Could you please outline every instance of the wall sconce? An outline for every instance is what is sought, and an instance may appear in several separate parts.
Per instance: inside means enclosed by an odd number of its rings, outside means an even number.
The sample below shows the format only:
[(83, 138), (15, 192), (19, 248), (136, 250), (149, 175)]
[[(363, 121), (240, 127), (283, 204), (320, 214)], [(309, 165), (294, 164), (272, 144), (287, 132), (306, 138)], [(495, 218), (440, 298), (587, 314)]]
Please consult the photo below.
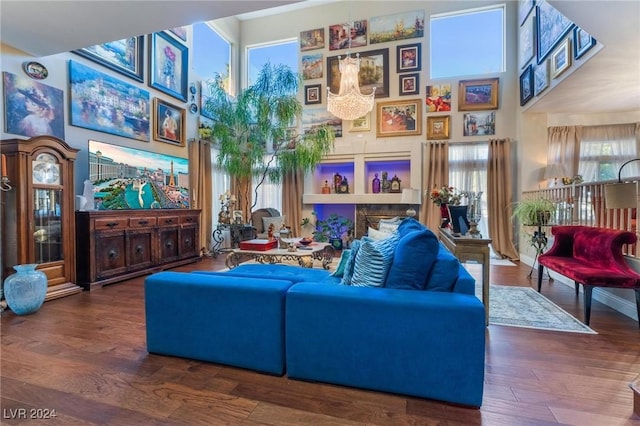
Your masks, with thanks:
[(409, 206), (406, 212), (406, 215), (411, 218), (416, 217), (416, 211), (413, 206), (421, 204), (420, 197), (420, 192), (418, 189), (410, 188), (406, 188), (402, 190), (402, 192), (400, 204), (408, 204)]
[(616, 183), (605, 185), (604, 190), (605, 204), (608, 209), (616, 209), (633, 208), (637, 207), (638, 200), (637, 199), (637, 182), (622, 182), (621, 177), (622, 169), (628, 164), (634, 161), (640, 161), (640, 158), (636, 158), (623, 163), (618, 172), (618, 182)]

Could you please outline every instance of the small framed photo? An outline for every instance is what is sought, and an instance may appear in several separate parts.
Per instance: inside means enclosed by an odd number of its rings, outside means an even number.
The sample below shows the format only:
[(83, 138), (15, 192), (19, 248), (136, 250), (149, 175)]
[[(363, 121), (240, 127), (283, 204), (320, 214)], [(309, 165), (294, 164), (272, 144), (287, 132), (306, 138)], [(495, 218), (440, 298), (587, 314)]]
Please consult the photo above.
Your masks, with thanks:
[(466, 80), (459, 81), (458, 106), (458, 111), (464, 111), (489, 110), (498, 109), (498, 100), (499, 78), (488, 78), (490, 79)]
[(317, 104), (321, 103), (321, 84), (317, 84), (315, 85), (308, 85), (304, 87), (305, 93), (305, 105), (313, 104)]
[(352, 132), (359, 132), (370, 131), (371, 127), (370, 120), (371, 122), (371, 112), (364, 114), (363, 116), (351, 121), (349, 131)]
[(412, 71), (421, 71), (421, 43), (416, 43), (414, 44), (397, 46), (397, 73)]
[(547, 88), (549, 84), (549, 61), (548, 59), (534, 67), (534, 95), (537, 96)]
[(573, 31), (574, 49), (574, 58), (577, 59), (584, 55), (584, 54), (596, 44), (596, 39), (594, 38), (588, 33), (581, 28), (576, 26)]
[(175, 98), (185, 102), (187, 101), (188, 82), (188, 48), (183, 44), (174, 38), (163, 32), (151, 34), (150, 53), (149, 86), (154, 88)]
[(450, 139), (450, 115), (445, 116), (431, 116), (427, 117), (427, 140), (444, 139)]
[(173, 144), (181, 146), (185, 146), (185, 134), (186, 110), (177, 106), (171, 104), (159, 98), (154, 98), (153, 103), (153, 112), (154, 121), (153, 136), (155, 140)]
[(472, 136), (495, 135), (495, 112), (472, 112), (463, 114), (463, 136)]
[(565, 39), (551, 55), (551, 77), (555, 79), (559, 76), (570, 67), (571, 63), (570, 38)]
[(520, 86), (520, 105), (523, 106), (530, 100), (534, 97), (534, 87), (533, 66), (530, 64), (524, 71), (520, 76), (519, 80)]
[(422, 103), (422, 99), (412, 99), (410, 100), (399, 100), (393, 101), (377, 102), (377, 126), (376, 137), (408, 136), (417, 135), (421, 135)]
[(318, 49), (321, 49), (325, 47), (325, 35), (324, 28), (319, 28), (311, 30), (303, 31), (300, 34), (300, 51), (306, 51)]
[(399, 96), (410, 95), (415, 95), (419, 94), (419, 73), (413, 73), (411, 74), (403, 74), (399, 75)]
[(235, 224), (243, 224), (244, 222), (243, 211), (241, 210), (234, 210), (232, 215), (232, 219)]

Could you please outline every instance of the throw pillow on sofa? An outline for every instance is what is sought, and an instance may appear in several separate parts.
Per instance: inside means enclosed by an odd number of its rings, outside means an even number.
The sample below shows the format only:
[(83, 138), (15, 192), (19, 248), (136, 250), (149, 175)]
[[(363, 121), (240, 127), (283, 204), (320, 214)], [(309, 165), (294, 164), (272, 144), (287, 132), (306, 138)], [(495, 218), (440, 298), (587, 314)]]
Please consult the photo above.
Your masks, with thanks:
[(335, 270), (331, 275), (331, 276), (336, 277), (343, 277), (346, 265), (350, 260), (351, 256), (351, 249), (343, 249), (337, 266)]
[(350, 255), (345, 265), (345, 268), (341, 282), (341, 284), (346, 285), (350, 285), (352, 277), (353, 277), (355, 261), (356, 256), (362, 242), (361, 240), (355, 240), (352, 242)]
[(460, 264), (459, 260), (452, 254), (440, 243), (437, 243), (442, 247), (438, 251), (434, 265), (427, 277), (425, 290), (436, 291), (443, 291), (448, 292), (452, 291), (456, 281), (457, 281)]
[(426, 283), (425, 278), (430, 272), (436, 260), (439, 248), (439, 242), (434, 233), (425, 227), (420, 230), (412, 230), (401, 237), (396, 247), (392, 265), (391, 266), (386, 281), (385, 287), (403, 289), (424, 290)]
[(351, 286), (383, 287), (394, 258), (394, 254), (399, 238), (398, 234), (393, 233), (387, 238), (382, 240), (374, 241), (366, 240), (362, 242), (356, 255), (353, 275), (351, 282)]
[(268, 233), (269, 228), (272, 223), (274, 226), (274, 232), (277, 236), (277, 234), (284, 224), (286, 226), (286, 214), (281, 216), (271, 217), (264, 217), (262, 218), (264, 230), (265, 233)]
[(394, 231), (383, 231), (377, 230), (371, 227), (369, 227), (367, 233), (367, 237), (371, 238), (371, 239), (376, 241), (388, 238)]

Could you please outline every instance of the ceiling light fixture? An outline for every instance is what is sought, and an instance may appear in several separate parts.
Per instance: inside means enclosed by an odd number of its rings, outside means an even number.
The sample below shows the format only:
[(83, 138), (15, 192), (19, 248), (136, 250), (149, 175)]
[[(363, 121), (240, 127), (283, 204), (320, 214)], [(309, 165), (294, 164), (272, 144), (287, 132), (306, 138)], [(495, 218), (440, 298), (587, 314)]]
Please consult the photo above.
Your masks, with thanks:
[(340, 76), (340, 85), (338, 94), (333, 94), (328, 86), (327, 108), (328, 112), (341, 119), (346, 120), (354, 120), (363, 116), (372, 110), (374, 105), (375, 86), (370, 94), (365, 95), (361, 93), (359, 85), (359, 73), (361, 61), (358, 53), (354, 59), (350, 53), (353, 32), (353, 22), (347, 23), (348, 41), (348, 47), (347, 54), (344, 60), (338, 57)]

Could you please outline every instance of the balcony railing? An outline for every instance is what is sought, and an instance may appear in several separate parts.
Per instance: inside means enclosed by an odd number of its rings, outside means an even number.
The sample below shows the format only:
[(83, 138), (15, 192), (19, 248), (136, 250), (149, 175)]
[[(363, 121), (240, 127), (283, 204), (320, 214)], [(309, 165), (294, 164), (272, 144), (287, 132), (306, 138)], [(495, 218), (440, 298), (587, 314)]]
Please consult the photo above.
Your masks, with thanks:
[[(555, 204), (557, 209), (551, 223), (561, 225), (583, 225), (635, 232), (640, 237), (636, 224), (636, 218), (637, 208), (621, 209), (608, 209), (605, 201), (604, 186), (616, 181), (603, 181), (560, 186), (532, 191), (523, 191), (522, 198), (534, 198), (539, 197), (552, 200)], [(637, 243), (624, 248), (625, 254), (635, 257), (640, 257), (637, 248)]]

